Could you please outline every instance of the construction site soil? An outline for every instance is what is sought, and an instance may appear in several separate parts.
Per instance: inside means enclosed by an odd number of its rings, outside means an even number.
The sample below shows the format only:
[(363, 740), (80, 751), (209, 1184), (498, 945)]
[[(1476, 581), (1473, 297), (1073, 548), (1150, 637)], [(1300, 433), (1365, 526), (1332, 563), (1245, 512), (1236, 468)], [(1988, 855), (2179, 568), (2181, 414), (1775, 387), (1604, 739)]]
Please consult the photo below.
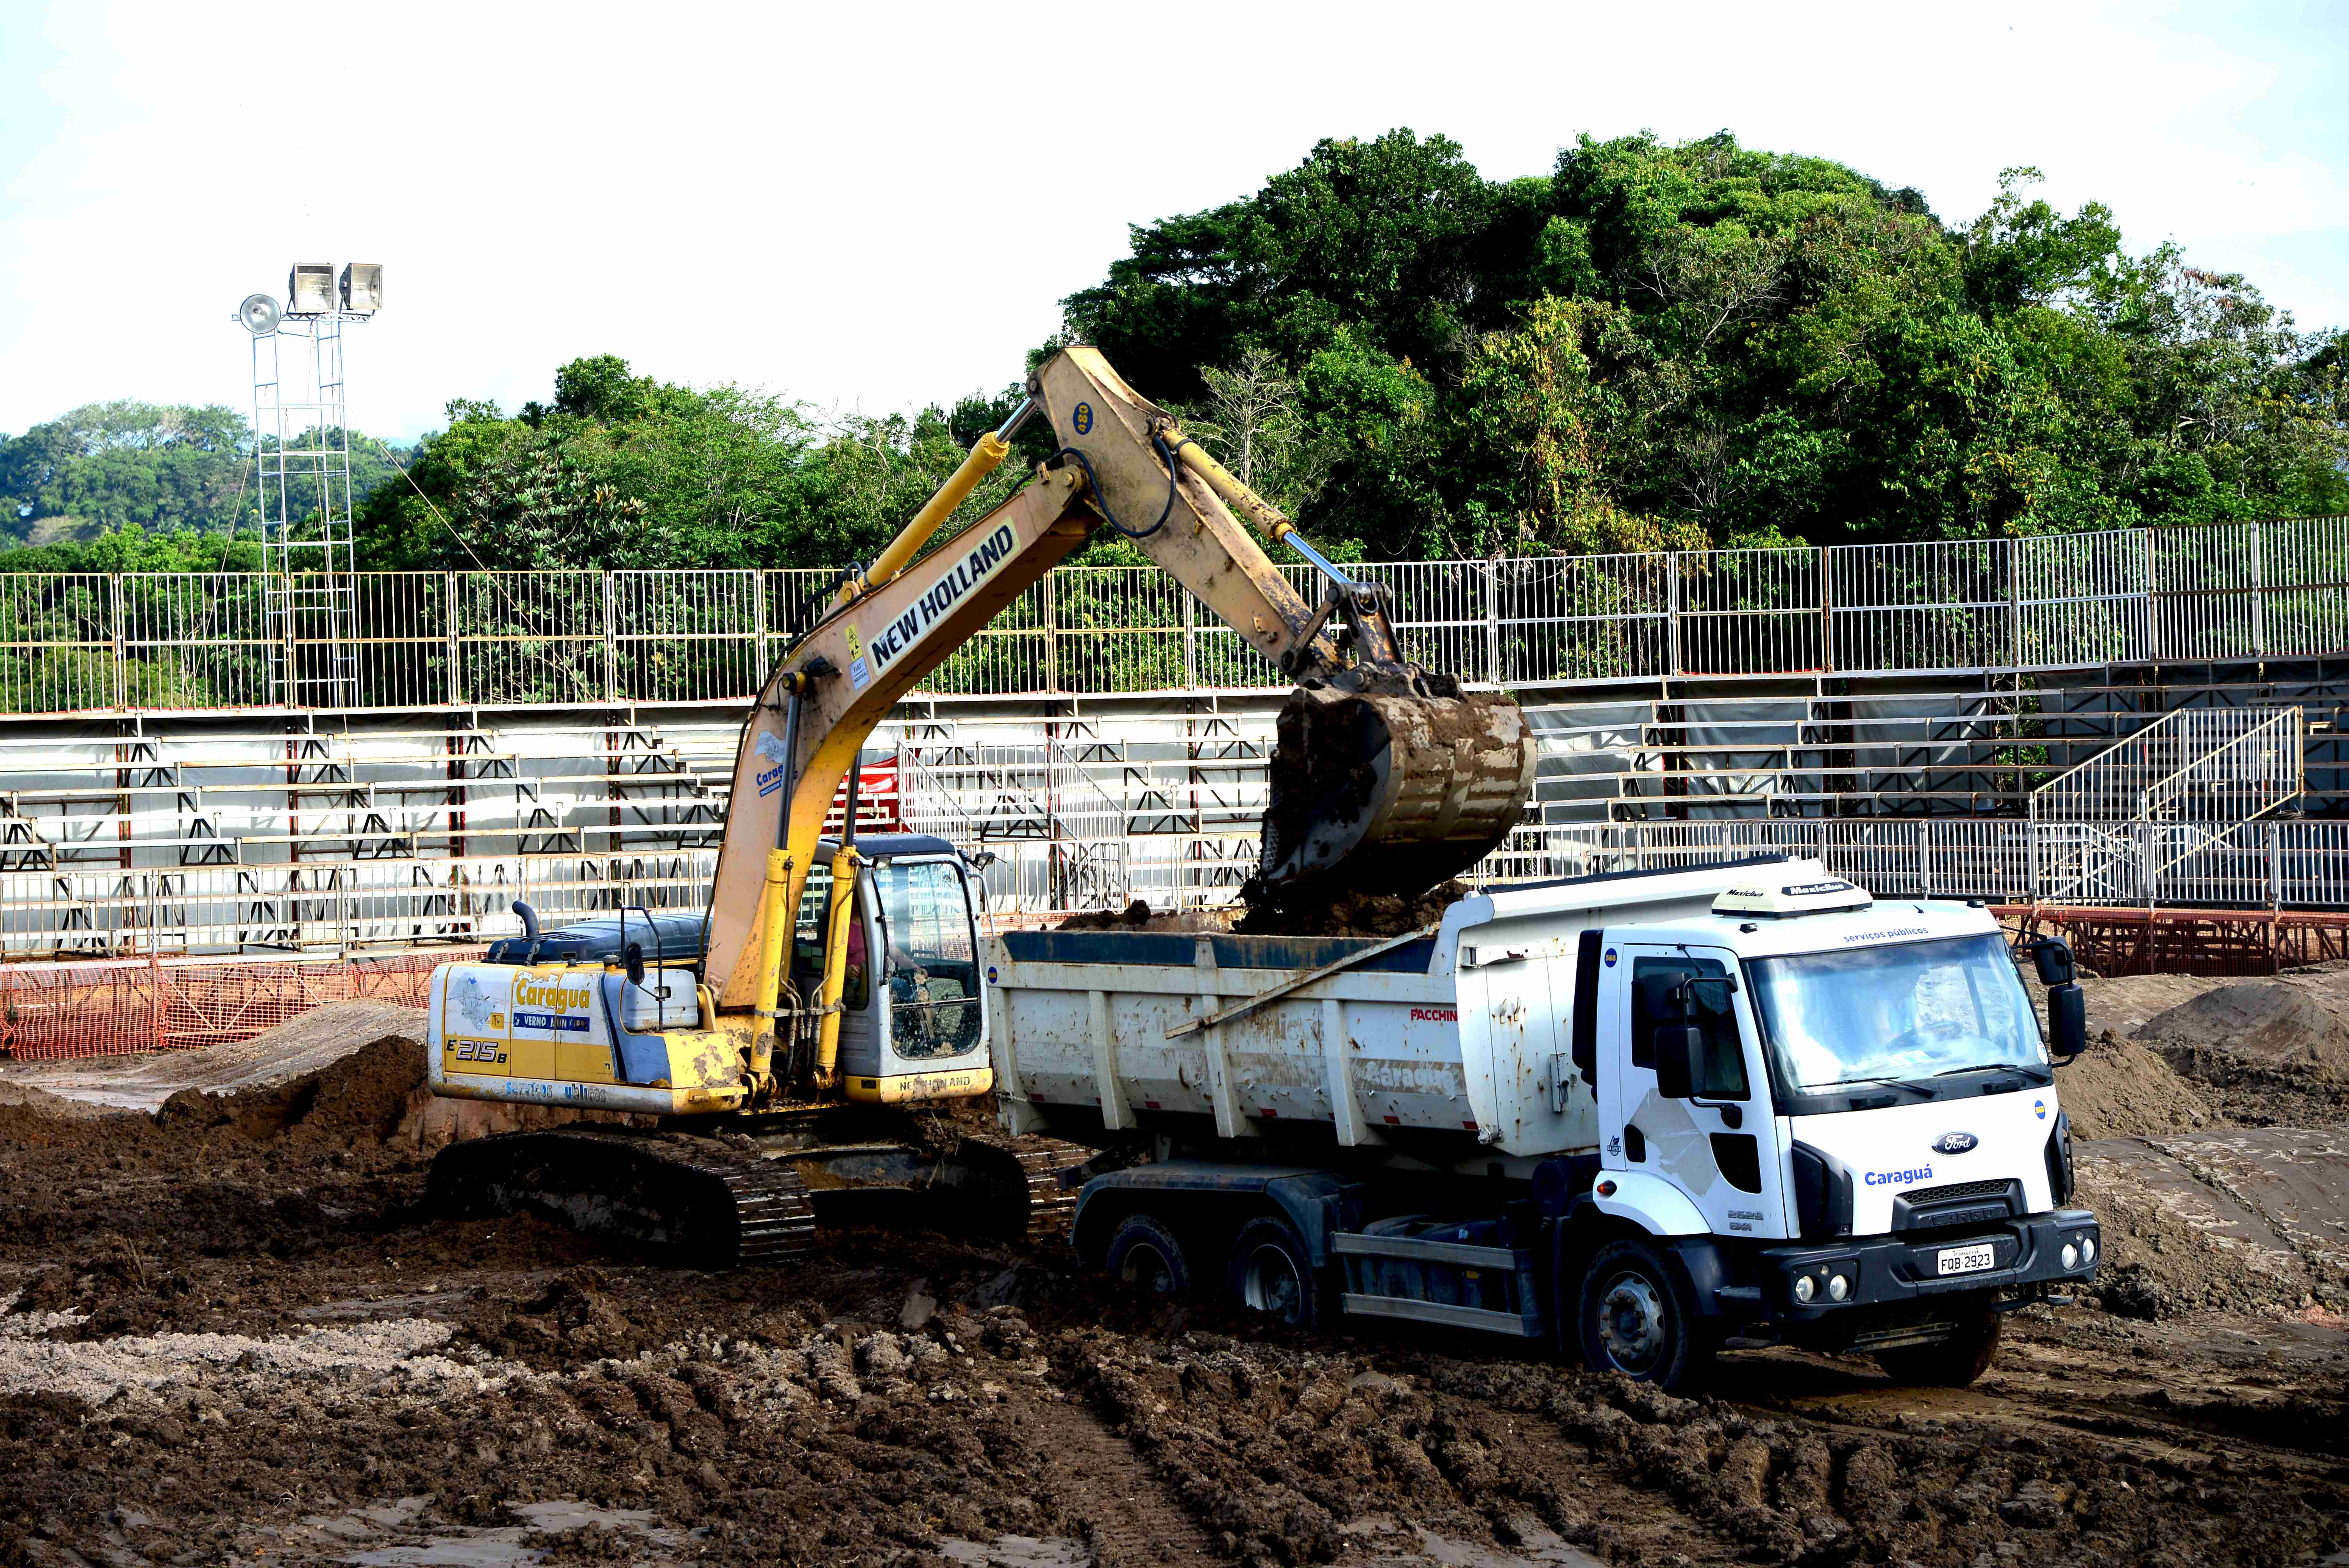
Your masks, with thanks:
[[(2349, 1005), (2349, 974), (2291, 975), (2265, 1000), (2175, 977), (2089, 983), (2095, 1047), (2058, 1078), (2082, 1138), (2083, 1200), (2105, 1214), (2110, 1262), (2102, 1295), (2014, 1314), (1992, 1372), (1962, 1392), (1894, 1387), (1868, 1361), (1775, 1350), (1729, 1353), (1703, 1388), (1675, 1398), (1460, 1334), (1405, 1330), (1291, 1332), (1210, 1300), (1156, 1305), (1125, 1296), (1065, 1253), (926, 1233), (826, 1233), (813, 1259), (781, 1271), (693, 1273), (528, 1220), (443, 1222), (422, 1208), (429, 1150), (470, 1131), (423, 1093), (419, 1021), (326, 1008), (213, 1064), (196, 1054), (126, 1065), (9, 1064), (0, 1075), (0, 1563), (347, 1562), (374, 1564), (638, 1561), (1040, 1568), (1141, 1564), (1923, 1563), (2290, 1563), (2349, 1550), (2349, 1123), (2339, 1065), (2317, 1038)], [(94, 1114), (75, 1075), (141, 1084), (154, 1109)], [(347, 1047), (321, 1064), (302, 1052), (340, 1031)]]

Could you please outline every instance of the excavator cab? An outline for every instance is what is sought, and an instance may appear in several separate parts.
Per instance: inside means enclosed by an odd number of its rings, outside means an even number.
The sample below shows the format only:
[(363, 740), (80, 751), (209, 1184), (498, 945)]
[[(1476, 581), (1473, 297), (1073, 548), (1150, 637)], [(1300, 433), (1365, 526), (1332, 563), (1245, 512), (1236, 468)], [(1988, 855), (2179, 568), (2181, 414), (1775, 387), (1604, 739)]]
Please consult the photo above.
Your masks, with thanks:
[[(967, 1075), (988, 1068), (986, 1015), (979, 967), (975, 872), (952, 844), (933, 835), (862, 835), (854, 846), (864, 861), (851, 886), (839, 1031), (839, 1072), (848, 1099), (874, 1104), (935, 1098), (948, 1083), (968, 1094)], [(837, 892), (828, 869), (840, 843), (823, 840), (800, 905), (792, 943), (792, 982), (802, 995), (814, 995), (823, 979), (823, 946)], [(812, 1031), (792, 1062), (813, 1048)]]

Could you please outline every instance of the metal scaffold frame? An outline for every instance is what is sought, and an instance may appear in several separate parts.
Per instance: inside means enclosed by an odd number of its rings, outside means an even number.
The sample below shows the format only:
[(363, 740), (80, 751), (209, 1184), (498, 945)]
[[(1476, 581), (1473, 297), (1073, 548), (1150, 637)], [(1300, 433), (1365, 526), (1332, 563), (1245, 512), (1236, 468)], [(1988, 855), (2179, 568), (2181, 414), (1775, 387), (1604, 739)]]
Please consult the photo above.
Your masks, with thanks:
[(331, 313), (285, 318), (274, 330), (252, 336), (255, 495), (264, 560), (264, 634), (270, 650), (270, 702), (285, 707), (347, 707), (358, 703), (360, 636), (353, 531), (353, 496), (342, 336), (346, 315)]

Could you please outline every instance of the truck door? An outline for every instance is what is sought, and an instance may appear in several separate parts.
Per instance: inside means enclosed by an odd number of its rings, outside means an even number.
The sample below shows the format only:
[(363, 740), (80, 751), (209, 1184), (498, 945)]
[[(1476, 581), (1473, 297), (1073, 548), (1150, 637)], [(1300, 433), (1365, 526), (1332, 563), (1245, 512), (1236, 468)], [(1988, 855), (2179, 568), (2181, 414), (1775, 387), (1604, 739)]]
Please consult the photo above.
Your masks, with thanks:
[[(1689, 988), (1690, 979), (1735, 982), (1736, 967), (1727, 950), (1615, 943), (1610, 934), (1602, 959), (1599, 1009), (1601, 1161), (1606, 1168), (1651, 1172), (1674, 1183), (1696, 1203), (1717, 1233), (1782, 1239), (1786, 1236), (1777, 1135), (1759, 1042), (1743, 987), (1727, 995), (1725, 1012), (1711, 1006), (1723, 999), (1721, 986)], [(1702, 1046), (1688, 1097), (1664, 1095), (1656, 1072), (1656, 1030), (1693, 1026), (1702, 1032)]]

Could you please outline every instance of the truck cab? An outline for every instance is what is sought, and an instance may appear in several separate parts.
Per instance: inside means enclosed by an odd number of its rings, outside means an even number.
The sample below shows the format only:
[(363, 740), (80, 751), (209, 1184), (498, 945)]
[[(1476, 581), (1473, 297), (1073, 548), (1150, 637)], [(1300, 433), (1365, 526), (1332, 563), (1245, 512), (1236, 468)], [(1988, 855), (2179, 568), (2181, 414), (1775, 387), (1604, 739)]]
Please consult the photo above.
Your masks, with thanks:
[[(1916, 902), (1878, 904), (1848, 882), (1755, 878), (1723, 892), (1704, 917), (1600, 928), (1588, 1039), (1575, 1058), (1595, 1092), (1601, 1144), (1588, 1202), (1600, 1215), (1629, 1222), (1690, 1281), (1719, 1281), (1691, 1298), (1700, 1315), (1733, 1319), (1758, 1305), (1785, 1336), (1829, 1347), (1891, 1352), (1982, 1334), (1989, 1296), (2012, 1291), (2016, 1305), (2092, 1269), (2100, 1243), (2093, 1215), (2064, 1208), (2073, 1191), (2068, 1126), (2057, 1098), (2053, 1060), (2002, 932), (1980, 906)], [(1666, 1349), (1668, 1312), (1656, 1282), (1631, 1270), (1598, 1283), (1591, 1326), (1604, 1359), (1635, 1373)]]

